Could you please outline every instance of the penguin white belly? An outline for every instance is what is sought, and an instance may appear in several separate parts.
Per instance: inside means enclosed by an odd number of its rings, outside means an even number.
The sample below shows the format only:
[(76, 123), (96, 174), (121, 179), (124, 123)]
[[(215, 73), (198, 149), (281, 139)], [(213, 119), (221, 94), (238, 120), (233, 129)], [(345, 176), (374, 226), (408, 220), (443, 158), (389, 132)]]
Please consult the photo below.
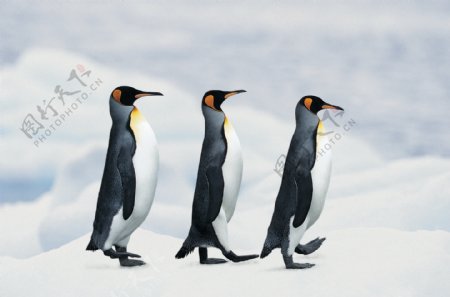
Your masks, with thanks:
[(319, 125), (317, 139), (317, 145), (316, 151), (322, 153), (316, 155), (316, 160), (313, 168), (311, 171), (313, 190), (312, 199), (310, 209), (308, 213), (309, 222), (308, 223), (308, 228), (316, 222), (320, 215), (323, 209), (327, 192), (329, 187), (331, 172), (331, 162), (332, 156), (331, 149), (325, 150), (324, 145), (329, 141), (328, 136), (324, 135), (325, 130), (324, 130), (322, 122), (319, 122)]
[(226, 141), (227, 139), (227, 151), (224, 163), (222, 169), (224, 180), (224, 189), (222, 207), (225, 213), (227, 221), (229, 222), (234, 212), (240, 187), (242, 177), (243, 165), (242, 153), (241, 149), (240, 142), (230, 122), (225, 118), (224, 126)]
[(143, 117), (136, 108), (132, 110), (130, 125), (133, 131), (136, 141), (136, 149), (133, 158), (133, 164), (135, 171), (136, 182), (135, 199), (134, 207), (131, 216), (125, 221), (123, 217), (123, 208), (114, 216), (109, 235), (104, 247), (110, 247), (119, 242), (127, 242), (129, 237), (143, 222), (147, 216), (151, 208), (154, 198), (156, 188), (159, 163), (159, 155), (156, 138), (152, 129), (147, 121)]

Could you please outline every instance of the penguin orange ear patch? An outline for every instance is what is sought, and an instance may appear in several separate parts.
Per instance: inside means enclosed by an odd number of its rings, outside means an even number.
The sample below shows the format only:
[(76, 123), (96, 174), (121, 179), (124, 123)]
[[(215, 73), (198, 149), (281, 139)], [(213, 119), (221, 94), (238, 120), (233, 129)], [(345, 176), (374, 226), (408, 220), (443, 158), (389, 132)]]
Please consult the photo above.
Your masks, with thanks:
[(215, 110), (217, 109), (214, 106), (214, 99), (213, 95), (209, 95), (207, 96), (206, 96), (204, 100), (206, 105)]
[(312, 103), (312, 99), (310, 98), (306, 98), (304, 101), (304, 103), (305, 107), (309, 110), (311, 110), (310, 108)]
[(121, 91), (117, 89), (115, 89), (112, 94), (112, 95), (114, 99), (115, 100), (120, 103), (121, 103), (120, 99), (121, 95)]

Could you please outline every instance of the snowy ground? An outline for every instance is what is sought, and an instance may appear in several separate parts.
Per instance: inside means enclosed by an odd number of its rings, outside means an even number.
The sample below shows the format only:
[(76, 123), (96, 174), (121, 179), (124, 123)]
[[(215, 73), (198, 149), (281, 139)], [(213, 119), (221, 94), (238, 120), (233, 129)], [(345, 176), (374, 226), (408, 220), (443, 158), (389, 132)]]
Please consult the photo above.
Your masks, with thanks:
[[(181, 244), (181, 240), (143, 230), (136, 232), (129, 247), (131, 251), (141, 254), (148, 265), (137, 268), (121, 268), (117, 261), (104, 257), (100, 252), (94, 253), (84, 251), (88, 234), (62, 247), (25, 260), (16, 260), (9, 258), (0, 258), (0, 278), (2, 282), (2, 296), (28, 297), (51, 296), (95, 296), (99, 297), (130, 296), (259, 296), (384, 296), (403, 297), (422, 296), (445, 297), (450, 291), (449, 274), (450, 258), (450, 233), (442, 231), (422, 231), (414, 233), (387, 229), (375, 229), (363, 228), (330, 232), (323, 246), (315, 253), (309, 256), (296, 256), (297, 261), (316, 263), (310, 270), (290, 271), (284, 269), (279, 250), (275, 250), (268, 258), (252, 260), (248, 262), (208, 266), (200, 265), (196, 252), (183, 260), (177, 260), (173, 257)], [(259, 252), (258, 242), (254, 242), (255, 249), (249, 252)]]

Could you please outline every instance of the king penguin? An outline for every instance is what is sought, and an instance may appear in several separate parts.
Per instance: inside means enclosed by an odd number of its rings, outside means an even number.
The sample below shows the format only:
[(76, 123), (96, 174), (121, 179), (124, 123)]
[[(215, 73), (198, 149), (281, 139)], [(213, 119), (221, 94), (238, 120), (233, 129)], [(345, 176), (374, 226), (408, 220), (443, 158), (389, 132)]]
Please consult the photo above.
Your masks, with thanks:
[(228, 91), (211, 90), (205, 93), (202, 100), (202, 110), (205, 120), (205, 136), (202, 147), (192, 210), (192, 221), (188, 236), (175, 257), (179, 259), (185, 257), (197, 247), (199, 248), (200, 264), (213, 264), (226, 263), (225, 259), (208, 258), (207, 247), (219, 248), (225, 257), (234, 262), (246, 261), (258, 257), (258, 255), (237, 256), (230, 248), (228, 240), (227, 224), (233, 216), (241, 183), (243, 165), (241, 149), (239, 140), (230, 122), (221, 108), (221, 104), (231, 96), (245, 92), (244, 90)]
[(296, 128), (292, 138), (286, 159), (280, 189), (276, 199), (274, 211), (261, 254), (261, 258), (266, 257), (274, 248), (280, 248), (287, 269), (301, 269), (313, 267), (315, 264), (293, 262), (293, 252), (306, 255), (312, 253), (320, 247), (325, 238), (318, 238), (304, 245), (299, 243), (305, 232), (309, 228), (316, 222), (322, 211), (330, 180), (331, 166), (331, 152), (327, 151), (321, 155), (317, 154), (318, 149), (322, 148), (323, 144), (327, 141), (322, 123), (316, 114), (323, 109), (329, 109), (344, 110), (340, 107), (325, 103), (321, 98), (314, 96), (305, 96), (298, 102), (295, 113), (296, 119)]
[(135, 100), (145, 96), (163, 96), (158, 92), (145, 92), (126, 86), (121, 86), (112, 91), (109, 102), (112, 125), (103, 175), (99, 192), (92, 235), (86, 250), (94, 250), (101, 249), (105, 255), (113, 259), (119, 259), (120, 266), (138, 266), (146, 263), (142, 261), (128, 258), (139, 258), (141, 256), (127, 252), (127, 247), (131, 234), (142, 224), (149, 212), (153, 202), (157, 180), (159, 161), (159, 156), (156, 139), (152, 128), (139, 111), (134, 105)]

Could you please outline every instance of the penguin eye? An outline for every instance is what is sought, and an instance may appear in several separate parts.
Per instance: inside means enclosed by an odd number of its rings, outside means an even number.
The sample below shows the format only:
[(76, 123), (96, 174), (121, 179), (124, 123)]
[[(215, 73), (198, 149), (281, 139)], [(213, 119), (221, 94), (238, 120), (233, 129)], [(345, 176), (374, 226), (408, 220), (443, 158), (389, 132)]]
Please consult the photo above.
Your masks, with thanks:
[(217, 110), (214, 106), (214, 97), (213, 95), (209, 95), (205, 97), (204, 101), (206, 105), (215, 110)]
[(311, 98), (307, 98), (304, 100), (304, 104), (307, 109), (310, 110), (311, 106), (313, 100)]
[(115, 89), (112, 94), (113, 98), (118, 102), (121, 103), (120, 96), (121, 98), (121, 91), (119, 89)]

